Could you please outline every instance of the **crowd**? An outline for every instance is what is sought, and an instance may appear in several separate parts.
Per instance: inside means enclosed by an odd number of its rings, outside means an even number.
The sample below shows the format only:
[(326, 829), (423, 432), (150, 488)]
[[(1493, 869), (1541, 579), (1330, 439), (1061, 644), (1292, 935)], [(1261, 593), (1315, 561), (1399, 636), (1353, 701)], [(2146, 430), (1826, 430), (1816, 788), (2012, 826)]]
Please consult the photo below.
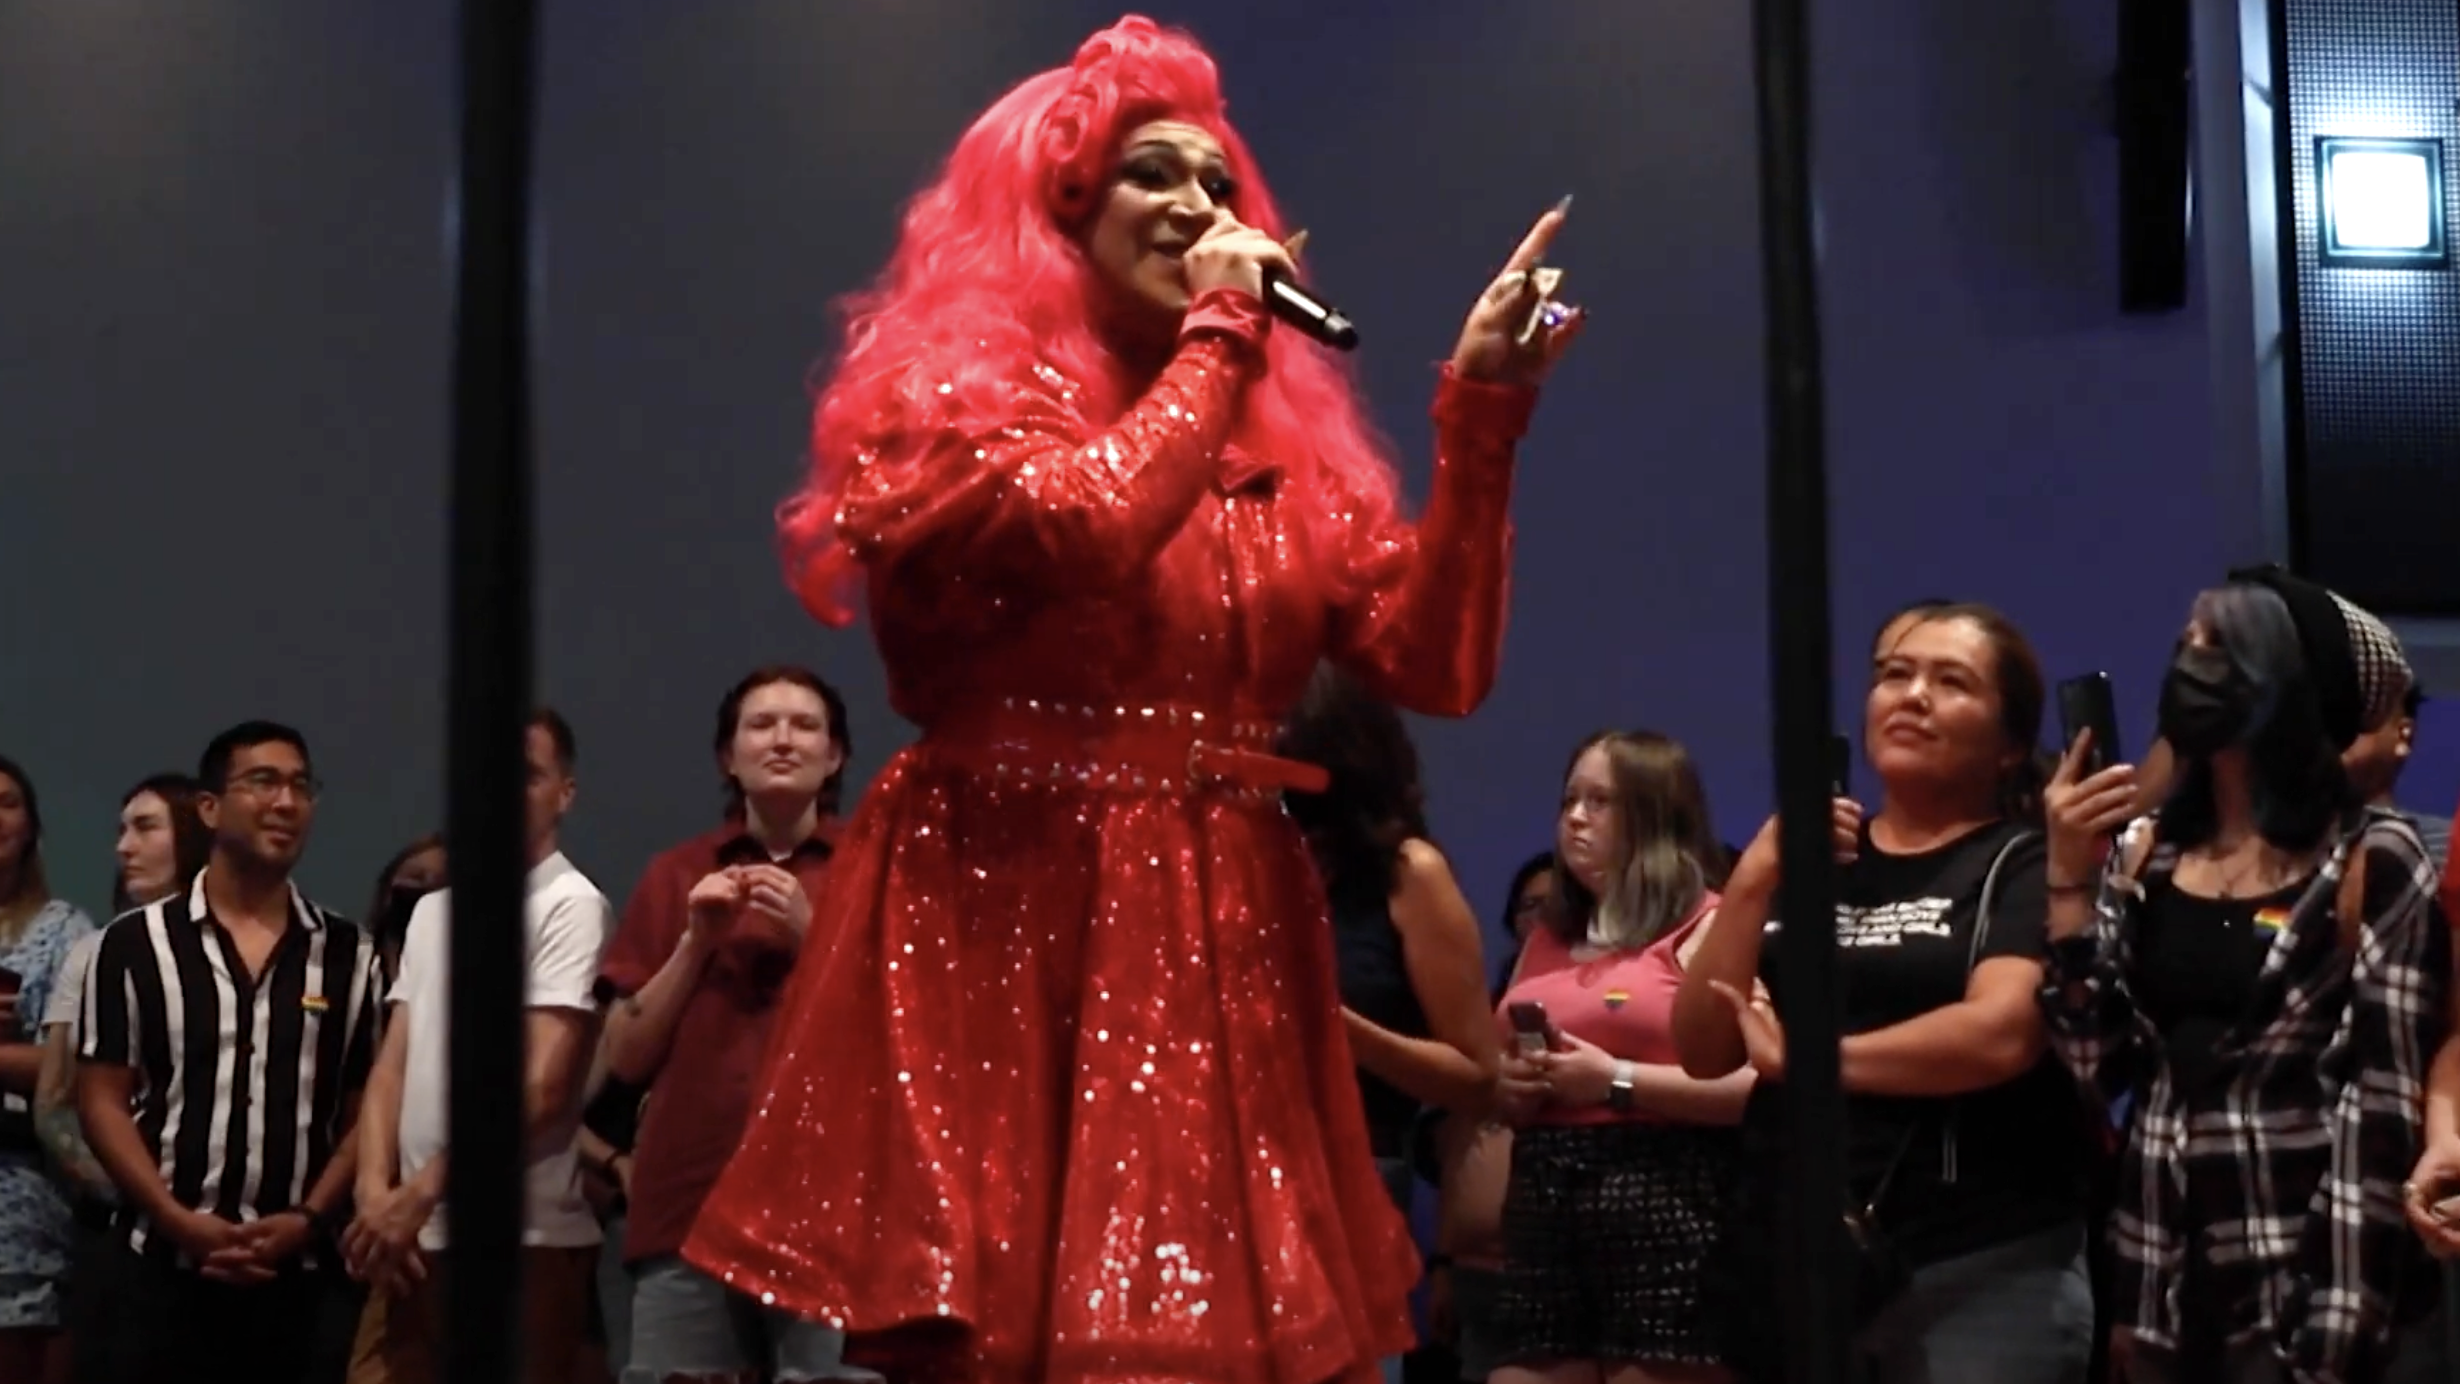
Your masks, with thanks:
[[(1837, 1239), (1861, 1364), (1872, 1381), (2419, 1380), (2447, 1378), (2449, 1317), (2435, 1256), (2460, 1244), (2460, 1045), (2452, 1040), (2453, 948), (2434, 897), (2451, 825), (2391, 808), (2422, 696), (2396, 640), (2372, 617), (2308, 583), (2268, 570), (2226, 582), (2193, 601), (2142, 764), (2045, 734), (2045, 679), (2021, 631), (1988, 606), (1922, 602), (1875, 636), (1858, 784), (1840, 784), (1834, 810), (1851, 1224)], [(446, 843), (425, 837), (385, 862), (363, 924), (306, 899), (291, 882), (322, 794), (304, 735), (256, 721), (217, 736), (190, 777), (150, 776), (125, 796), (110, 927), (49, 892), (34, 778), (0, 760), (0, 960), (15, 983), (9, 1148), (0, 1155), (0, 1380), (437, 1380), (440, 1284), (451, 1268), (444, 1115), (451, 910)], [(1700, 774), (1677, 739), (1639, 730), (1589, 735), (1568, 757), (1553, 848), (1518, 872), (1505, 918), (1518, 949), (1493, 961), (1428, 824), (1414, 748), (1397, 712), (1327, 666), (1281, 730), (1279, 749), (1327, 772), (1319, 791), (1287, 793), (1327, 898), (1357, 1101), (1395, 1204), (1434, 1203), (1422, 1346), (1392, 1372), (1495, 1382), (1780, 1379), (1786, 980), (1776, 948), (1774, 821), (1737, 851), (1716, 839)], [(828, 880), (851, 732), (838, 694), (808, 669), (757, 669), (721, 697), (711, 747), (724, 795), (716, 827), (651, 860), (621, 914), (558, 847), (579, 783), (574, 731), (542, 709), (528, 735), (525, 1333), (531, 1380), (867, 1379), (834, 1330), (761, 1303), (680, 1256), (697, 1212), (740, 1140), (782, 990)]]

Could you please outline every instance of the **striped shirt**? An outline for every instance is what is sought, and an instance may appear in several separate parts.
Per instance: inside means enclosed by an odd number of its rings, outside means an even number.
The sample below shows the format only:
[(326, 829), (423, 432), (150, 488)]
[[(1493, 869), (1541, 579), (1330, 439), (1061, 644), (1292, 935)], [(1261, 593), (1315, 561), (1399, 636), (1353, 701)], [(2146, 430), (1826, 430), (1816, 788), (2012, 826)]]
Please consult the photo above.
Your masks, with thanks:
[[(373, 1062), (378, 1004), (373, 940), (363, 930), (292, 891), (291, 923), (253, 979), (226, 929), (210, 914), (202, 872), (187, 891), (120, 918), (105, 930), (87, 979), (80, 1025), (80, 1054), (85, 1061), (126, 1065), (138, 1073), (131, 1108), (139, 1133), (176, 1203), (239, 1224), (299, 1206), (333, 1157), (352, 1098), (361, 1090)], [(133, 1207), (124, 1204), (119, 1220), (132, 1249), (167, 1262), (178, 1259), (176, 1246)]]

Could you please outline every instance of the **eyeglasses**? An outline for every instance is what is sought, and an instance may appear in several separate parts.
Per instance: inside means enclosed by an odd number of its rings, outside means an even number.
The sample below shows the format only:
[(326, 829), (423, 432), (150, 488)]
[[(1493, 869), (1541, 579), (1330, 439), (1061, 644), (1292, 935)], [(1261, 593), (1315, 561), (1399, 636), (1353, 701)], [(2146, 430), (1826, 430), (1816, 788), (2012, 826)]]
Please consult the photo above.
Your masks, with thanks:
[(319, 796), (322, 785), (314, 776), (304, 773), (286, 775), (269, 769), (258, 769), (234, 776), (228, 781), (227, 788), (257, 798), (274, 799), (286, 790), (303, 802), (314, 802)]

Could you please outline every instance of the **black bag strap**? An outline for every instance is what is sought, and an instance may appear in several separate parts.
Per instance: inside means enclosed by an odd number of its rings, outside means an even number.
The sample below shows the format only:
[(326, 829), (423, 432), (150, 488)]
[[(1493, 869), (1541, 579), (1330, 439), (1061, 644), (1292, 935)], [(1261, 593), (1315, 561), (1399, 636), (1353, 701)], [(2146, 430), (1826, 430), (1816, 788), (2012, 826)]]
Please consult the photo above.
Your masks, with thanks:
[[(1983, 880), (1977, 904), (1977, 914), (1965, 974), (1968, 983), (1979, 962), (1992, 926), (1998, 887), (2005, 865), (2016, 849), (2039, 835), (2028, 828), (2010, 837), (1997, 852)], [(1923, 1126), (1918, 1122), (1904, 1133), (1862, 1210), (1865, 1221), (1875, 1217)], [(1943, 1129), (1944, 1155), (1952, 1163), (1955, 1133), (1952, 1113)]]

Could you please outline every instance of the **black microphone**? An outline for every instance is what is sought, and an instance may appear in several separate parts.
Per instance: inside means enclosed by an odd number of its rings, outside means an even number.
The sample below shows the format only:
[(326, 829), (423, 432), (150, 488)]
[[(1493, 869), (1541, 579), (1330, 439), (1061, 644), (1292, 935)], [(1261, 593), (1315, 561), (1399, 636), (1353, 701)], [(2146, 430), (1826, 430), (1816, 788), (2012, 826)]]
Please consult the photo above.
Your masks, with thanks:
[(1276, 269), (1266, 268), (1263, 279), (1265, 303), (1271, 313), (1319, 342), (1342, 351), (1354, 351), (1360, 342), (1357, 329), (1349, 318), (1306, 287), (1285, 276)]

